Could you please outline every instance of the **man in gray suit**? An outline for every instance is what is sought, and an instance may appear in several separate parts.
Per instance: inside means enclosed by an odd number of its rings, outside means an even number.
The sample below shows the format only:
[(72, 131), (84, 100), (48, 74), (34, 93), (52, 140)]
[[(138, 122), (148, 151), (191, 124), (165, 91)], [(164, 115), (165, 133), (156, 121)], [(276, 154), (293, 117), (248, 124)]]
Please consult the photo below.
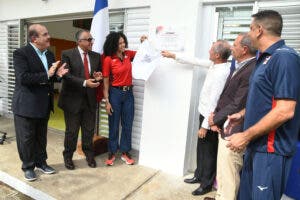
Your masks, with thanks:
[(64, 76), (62, 83), (62, 90), (58, 102), (58, 106), (63, 109), (64, 113), (66, 128), (65, 132), (64, 149), (63, 153), (65, 165), (66, 168), (71, 170), (76, 169), (72, 160), (74, 151), (76, 150), (79, 128), (81, 128), (82, 135), (82, 149), (85, 154), (88, 165), (93, 168), (96, 167), (96, 163), (94, 159), (93, 142), (94, 129), (95, 125), (96, 107), (96, 89), (99, 85), (99, 82), (102, 78), (101, 67), (100, 54), (91, 51), (94, 39), (92, 37), (89, 31), (85, 30), (80, 30), (75, 34), (78, 46), (72, 49), (66, 50), (62, 52), (62, 62), (66, 62), (66, 68), (69, 68), (69, 73)]

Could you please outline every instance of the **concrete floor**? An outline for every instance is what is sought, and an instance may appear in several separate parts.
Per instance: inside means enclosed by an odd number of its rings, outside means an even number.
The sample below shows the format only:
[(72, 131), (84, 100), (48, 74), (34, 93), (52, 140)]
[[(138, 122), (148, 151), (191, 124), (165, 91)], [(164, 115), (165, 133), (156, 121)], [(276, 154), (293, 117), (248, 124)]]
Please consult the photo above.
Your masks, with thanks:
[[(94, 169), (88, 167), (84, 157), (77, 154), (74, 155), (74, 162), (77, 168), (72, 171), (65, 169), (62, 158), (63, 142), (63, 133), (52, 129), (48, 130), (48, 147), (47, 145), (48, 158), (47, 163), (56, 169), (57, 173), (53, 175), (46, 175), (37, 171), (38, 180), (34, 182), (26, 182), (23, 177), (23, 173), (20, 168), (21, 164), (18, 155), (13, 125), (13, 121), (6, 118), (0, 117), (0, 130), (8, 133), (8, 138), (4, 145), (0, 145), (0, 182), (3, 182), (15, 188), (13, 189), (0, 183), (0, 199), (31, 199), (21, 194), (25, 194), (35, 199), (62, 199), (66, 200), (71, 199), (84, 199), (91, 200), (95, 199), (116, 200), (122, 199), (139, 200), (166, 200), (191, 200), (196, 199), (200, 200), (205, 197), (195, 197), (190, 194), (199, 185), (190, 185), (183, 182), (184, 177), (177, 177), (160, 171), (136, 164), (132, 166), (125, 165), (120, 159), (117, 159), (114, 166), (110, 167), (105, 166), (104, 162), (107, 156), (106, 154), (95, 157), (98, 167)], [(18, 198), (11, 198), (8, 191), (19, 194)], [(210, 192), (207, 196), (213, 196), (215, 192)]]

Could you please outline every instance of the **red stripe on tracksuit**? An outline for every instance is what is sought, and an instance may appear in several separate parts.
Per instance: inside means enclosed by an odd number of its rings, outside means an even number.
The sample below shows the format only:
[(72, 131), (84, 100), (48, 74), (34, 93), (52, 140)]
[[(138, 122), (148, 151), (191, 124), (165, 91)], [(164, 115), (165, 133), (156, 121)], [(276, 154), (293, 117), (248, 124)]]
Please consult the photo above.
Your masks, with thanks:
[[(268, 135), (267, 148), (267, 152), (272, 153), (276, 152), (275, 151), (274, 147), (275, 135), (275, 131), (277, 130), (271, 130)], [(276, 100), (275, 102), (274, 98), (272, 98), (272, 110), (276, 105)]]

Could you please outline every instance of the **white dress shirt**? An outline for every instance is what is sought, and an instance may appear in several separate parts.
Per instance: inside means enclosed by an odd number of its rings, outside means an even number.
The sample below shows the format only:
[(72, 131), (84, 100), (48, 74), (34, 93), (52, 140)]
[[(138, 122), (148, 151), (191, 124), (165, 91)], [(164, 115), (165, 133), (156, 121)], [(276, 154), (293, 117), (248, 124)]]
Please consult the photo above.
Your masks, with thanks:
[(201, 126), (206, 129), (210, 129), (209, 125), (208, 120), (210, 113), (214, 112), (216, 106), (219, 98), (223, 89), (228, 76), (230, 72), (230, 67), (231, 63), (212, 64), (214, 63), (209, 60), (200, 59), (196, 58), (190, 58), (185, 55), (177, 54), (175, 60), (181, 63), (186, 64), (191, 64), (202, 67), (209, 68), (200, 94), (198, 110), (200, 114), (204, 116), (204, 119)]

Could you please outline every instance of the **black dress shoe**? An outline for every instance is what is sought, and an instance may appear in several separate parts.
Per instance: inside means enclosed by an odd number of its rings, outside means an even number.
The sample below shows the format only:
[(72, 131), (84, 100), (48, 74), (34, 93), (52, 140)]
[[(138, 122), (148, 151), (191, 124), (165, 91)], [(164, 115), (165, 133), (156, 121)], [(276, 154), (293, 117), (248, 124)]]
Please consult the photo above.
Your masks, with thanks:
[(46, 174), (51, 174), (55, 173), (55, 169), (54, 169), (48, 165), (46, 164), (42, 164), (44, 165), (37, 165), (36, 168)]
[(73, 159), (66, 158), (68, 159), (64, 159), (65, 167), (70, 170), (74, 170), (75, 168), (74, 164), (72, 160)]
[(193, 195), (195, 196), (202, 195), (209, 193), (212, 189), (212, 187), (210, 187), (202, 188), (200, 185), (197, 189), (192, 192), (192, 196)]
[(88, 158), (86, 159), (89, 167), (94, 168), (96, 167), (96, 162), (94, 158)]
[(195, 177), (191, 178), (184, 179), (184, 182), (187, 183), (191, 184), (200, 183), (199, 179)]
[(34, 181), (38, 178), (37, 177), (34, 171), (35, 170), (33, 170), (29, 169), (31, 170), (27, 170), (24, 172), (24, 176), (25, 180), (30, 181)]

